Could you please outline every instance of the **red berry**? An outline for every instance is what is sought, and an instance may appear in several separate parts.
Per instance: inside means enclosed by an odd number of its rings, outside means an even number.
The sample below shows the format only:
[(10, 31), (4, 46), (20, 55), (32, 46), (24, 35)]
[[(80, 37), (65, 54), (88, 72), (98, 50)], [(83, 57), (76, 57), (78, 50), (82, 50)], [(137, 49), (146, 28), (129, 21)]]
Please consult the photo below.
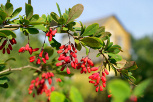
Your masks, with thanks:
[(40, 48), (37, 48), (33, 49), (33, 52), (40, 50), (38, 49)]
[(28, 43), (25, 47), (25, 51), (26, 49), (28, 52), (29, 48), (29, 44)]
[(45, 58), (42, 58), (42, 60), (46, 65), (46, 61)]
[(105, 72), (108, 76), (109, 73), (105, 68)]
[(28, 47), (30, 48), (28, 49), (30, 56), (33, 52), (33, 51), (32, 47)]
[(48, 60), (49, 60), (49, 57), (47, 52), (45, 52), (45, 59)]
[(94, 67), (90, 69), (92, 70), (90, 71), (96, 71), (100, 68), (96, 67)]
[(3, 52), (1, 53), (5, 54), (5, 48), (3, 48)]
[(39, 55), (39, 57), (42, 57), (43, 51), (43, 49), (42, 49)]
[(111, 98), (112, 95), (110, 95), (112, 94), (108, 95), (108, 98)]
[(40, 64), (40, 62), (41, 62), (39, 58), (38, 57), (36, 64)]
[(52, 79), (50, 77), (48, 80), (49, 85), (53, 84), (52, 83)]
[(19, 52), (23, 53), (25, 51), (25, 47), (21, 47), (18, 52), (21, 53)]
[(101, 85), (100, 87), (100, 91), (103, 91), (103, 87)]
[(66, 72), (67, 70), (67, 74), (70, 74), (70, 70), (67, 66)]
[(99, 86), (96, 87), (96, 92), (98, 92), (99, 88)]
[(10, 54), (10, 51), (8, 47), (7, 49), (7, 53)]
[(9, 43), (8, 47), (11, 51), (12, 49), (12, 45), (10, 44)]

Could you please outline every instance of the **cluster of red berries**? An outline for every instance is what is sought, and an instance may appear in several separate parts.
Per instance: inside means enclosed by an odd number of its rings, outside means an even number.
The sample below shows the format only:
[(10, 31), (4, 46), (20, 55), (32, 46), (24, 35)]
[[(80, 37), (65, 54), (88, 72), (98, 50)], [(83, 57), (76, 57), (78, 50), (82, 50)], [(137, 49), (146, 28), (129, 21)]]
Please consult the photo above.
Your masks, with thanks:
[[(90, 76), (89, 75), (89, 79), (92, 79), (88, 82), (94, 84), (95, 87), (96, 85), (96, 91), (97, 93), (100, 87), (100, 91), (103, 91), (103, 88), (107, 87), (106, 86), (106, 75), (104, 74), (107, 74), (108, 76), (109, 73), (105, 68), (104, 73), (102, 70), (102, 75), (100, 78), (100, 72), (94, 73)], [(100, 79), (102, 81), (102, 85), (100, 85)], [(94, 82), (94, 80), (95, 80), (95, 81)]]
[(54, 30), (50, 28), (49, 32), (45, 33), (47, 34), (45, 35), (49, 37), (49, 41), (51, 41), (53, 36), (56, 34), (57, 30), (57, 29)]
[[(90, 74), (91, 71), (95, 71), (98, 70), (98, 67), (93, 67), (94, 65), (90, 58), (88, 58), (88, 56), (84, 58), (83, 57), (80, 61), (83, 63), (78, 63), (77, 69), (83, 68), (82, 69), (80, 72), (82, 75), (83, 71), (85, 73), (87, 73), (87, 70)], [(89, 67), (92, 66), (92, 68)]]
[[(55, 90), (54, 86), (53, 86), (49, 89), (46, 83), (45, 82), (47, 79), (50, 86), (52, 83), (52, 77), (54, 77), (54, 74), (51, 72), (46, 72), (48, 73), (43, 73), (41, 77), (41, 78), (40, 80), (38, 76), (35, 80), (32, 80), (28, 90), (29, 90), (29, 94), (31, 94), (33, 91), (33, 97), (35, 97), (34, 88), (36, 91), (37, 95), (39, 95), (43, 93), (44, 91), (46, 94), (46, 98), (47, 96), (49, 101), (50, 100), (50, 96), (51, 92)], [(59, 78), (58, 79), (59, 81)]]
[[(9, 42), (8, 42), (8, 39), (5, 39), (1, 46), (0, 46), (0, 50), (2, 50), (2, 53), (5, 54), (5, 49), (9, 55), (10, 54), (10, 50), (13, 50), (12, 45), (16, 44), (17, 43), (16, 41), (15, 38), (9, 39)], [(1, 38), (1, 41), (3, 38)], [(7, 43), (9, 43), (7, 44)], [(2, 49), (3, 49), (3, 50)]]
[[(42, 49), (38, 57), (36, 56), (34, 56), (30, 57), (30, 62), (34, 62), (37, 57), (37, 59), (36, 64), (40, 64), (41, 62), (41, 60), (46, 64), (46, 60), (49, 60), (49, 57), (47, 52), (43, 52), (45, 51)], [(45, 57), (43, 59), (43, 53)], [(41, 59), (40, 58), (41, 56)]]
[(68, 68), (68, 64), (71, 63), (71, 66), (75, 69), (77, 66), (78, 61), (76, 53), (77, 53), (77, 51), (74, 46), (73, 43), (69, 42), (69, 44), (67, 45), (63, 45), (58, 48), (61, 49), (56, 52), (61, 55), (60, 56), (58, 59), (60, 61), (64, 60), (62, 61), (64, 62), (56, 63), (56, 66), (60, 66), (63, 65), (63, 68), (62, 66), (61, 70), (62, 72), (65, 68), (66, 67), (67, 67), (66, 72), (67, 70), (67, 74), (70, 74), (70, 69)]
[(29, 46), (29, 42), (28, 45), (27, 43), (25, 47), (21, 47), (18, 52), (21, 53), (26, 52), (24, 51), (29, 51), (30, 56), (33, 52), (40, 50), (38, 49), (40, 48), (37, 48), (33, 49), (33, 48)]

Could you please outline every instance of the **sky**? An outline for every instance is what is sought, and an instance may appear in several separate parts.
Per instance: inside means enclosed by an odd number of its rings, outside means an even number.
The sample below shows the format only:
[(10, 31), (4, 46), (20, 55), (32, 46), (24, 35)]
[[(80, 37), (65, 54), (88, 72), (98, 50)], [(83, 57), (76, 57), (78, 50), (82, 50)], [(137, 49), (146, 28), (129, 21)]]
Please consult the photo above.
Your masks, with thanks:
[[(58, 13), (57, 7), (56, 6), (56, 2), (58, 3), (61, 9), (61, 12), (64, 13), (65, 9), (72, 8), (74, 5), (79, 4), (83, 4), (84, 8), (84, 10), (82, 14), (77, 20), (78, 21), (86, 22), (91, 20), (95, 20), (96, 19), (101, 18), (112, 15), (116, 15), (117, 17), (128, 32), (133, 35), (136, 39), (143, 37), (146, 35), (153, 35), (153, 0), (31, 0), (33, 8), (34, 8), (34, 14), (40, 14), (38, 15), (46, 14), (50, 14), (50, 12), (53, 12)], [(24, 10), (25, 2), (26, 2), (27, 4), (28, 0), (10, 0), (11, 2), (14, 6), (14, 8), (23, 7), (22, 11), (20, 14), (20, 15), (24, 15), (25, 13), (25, 8)], [(0, 4), (5, 4), (7, 0), (0, 0)]]

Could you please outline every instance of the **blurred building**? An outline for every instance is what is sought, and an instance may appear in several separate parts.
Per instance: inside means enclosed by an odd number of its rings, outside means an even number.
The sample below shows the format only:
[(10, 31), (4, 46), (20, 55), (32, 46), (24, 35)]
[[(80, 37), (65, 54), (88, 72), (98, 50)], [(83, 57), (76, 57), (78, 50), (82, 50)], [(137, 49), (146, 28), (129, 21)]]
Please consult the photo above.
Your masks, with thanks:
[(112, 43), (117, 44), (121, 46), (123, 51), (123, 52), (120, 53), (120, 56), (121, 54), (123, 58), (128, 59), (130, 58), (130, 47), (131, 49), (130, 42), (130, 35), (126, 29), (124, 27), (120, 21), (117, 17), (113, 15), (114, 16), (109, 16), (107, 17), (94, 20), (93, 20), (89, 22), (83, 23), (87, 26), (91, 25), (89, 24), (98, 23), (100, 27), (101, 26), (105, 26), (105, 31), (109, 32), (113, 35), (110, 38), (111, 42), (114, 42)]

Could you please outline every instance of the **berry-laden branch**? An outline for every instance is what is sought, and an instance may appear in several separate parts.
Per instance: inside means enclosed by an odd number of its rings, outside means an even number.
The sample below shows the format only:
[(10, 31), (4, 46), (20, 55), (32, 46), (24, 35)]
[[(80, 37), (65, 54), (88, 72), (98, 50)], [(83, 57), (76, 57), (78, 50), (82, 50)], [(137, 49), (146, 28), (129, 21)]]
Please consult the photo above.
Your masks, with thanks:
[(17, 68), (11, 68), (1, 71), (0, 74), (1, 74), (12, 71), (22, 71), (22, 69), (27, 69), (28, 68), (33, 69), (39, 71), (41, 71), (41, 67), (35, 67), (28, 65), (26, 66), (25, 66)]

